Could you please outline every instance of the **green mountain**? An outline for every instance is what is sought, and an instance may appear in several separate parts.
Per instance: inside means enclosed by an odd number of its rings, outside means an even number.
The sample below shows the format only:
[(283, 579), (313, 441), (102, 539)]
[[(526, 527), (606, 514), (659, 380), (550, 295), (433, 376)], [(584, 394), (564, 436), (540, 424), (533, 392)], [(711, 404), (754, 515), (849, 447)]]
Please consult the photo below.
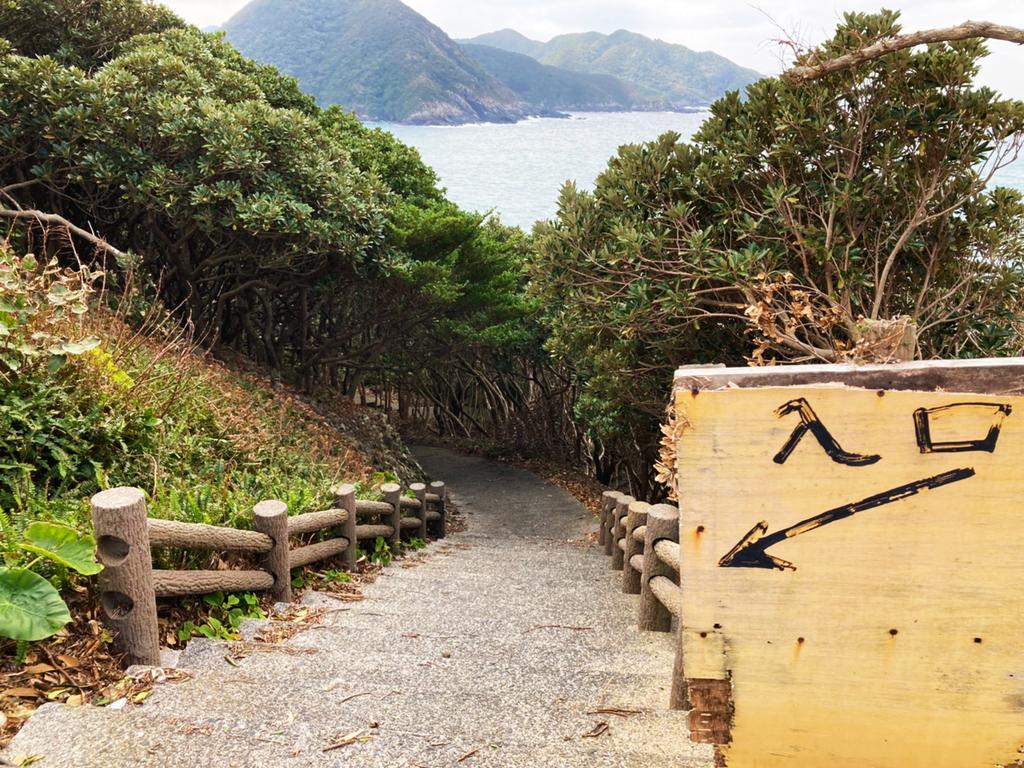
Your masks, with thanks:
[(460, 43), (486, 46), (524, 55), (534, 58), (539, 59), (544, 47), (545, 43), (533, 40), (514, 30), (506, 28), (495, 32), (483, 34), (469, 40), (459, 40)]
[(463, 44), (464, 51), (487, 71), (533, 108), (542, 112), (575, 111), (617, 111), (641, 108), (648, 100), (635, 87), (609, 75), (598, 75), (574, 72), (540, 63), (529, 56), (484, 45)]
[(576, 72), (609, 75), (633, 85), (648, 101), (648, 106), (675, 109), (709, 104), (729, 90), (741, 89), (761, 77), (757, 72), (741, 67), (723, 56), (710, 52), (697, 52), (683, 46), (668, 43), (623, 30), (607, 35), (595, 32), (561, 35), (545, 43), (533, 41), (509, 30), (504, 30), (461, 42), (471, 44), (483, 44), (518, 53), (526, 53), (541, 63)]
[(337, 104), (366, 118), (409, 123), (452, 124), (471, 122), (512, 122), (532, 113), (514, 93), (485, 71), (440, 29), (397, 0), (253, 0), (223, 26), (227, 40), (247, 56), (275, 66), (298, 79), (301, 87), (324, 105)]

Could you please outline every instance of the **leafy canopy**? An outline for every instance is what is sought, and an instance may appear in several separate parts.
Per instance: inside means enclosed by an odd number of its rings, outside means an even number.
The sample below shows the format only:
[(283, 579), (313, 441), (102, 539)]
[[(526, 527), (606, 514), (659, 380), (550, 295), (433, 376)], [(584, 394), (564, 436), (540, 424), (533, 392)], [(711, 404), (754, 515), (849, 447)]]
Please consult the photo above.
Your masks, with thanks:
[[(1024, 105), (973, 83), (985, 45), (972, 41), (902, 51), (802, 86), (770, 77), (718, 101), (691, 144), (670, 133), (648, 144), (622, 147), (590, 193), (568, 186), (562, 191), (557, 219), (537, 229), (537, 247), (530, 264), (533, 290), (549, 313), (552, 352), (577, 367), (584, 386), (577, 413), (599, 433), (626, 435), (646, 413), (651, 427), (638, 441), (653, 458), (657, 441), (654, 426), (670, 385), (673, 367), (683, 364), (890, 358), (889, 330), (917, 332), (917, 354), (928, 356), (1004, 355), (1021, 349), (1023, 206), (1020, 193), (990, 185), (993, 171), (1016, 157), (1024, 127)], [(847, 15), (831, 40), (802, 57), (831, 58), (900, 33), (897, 12)]]

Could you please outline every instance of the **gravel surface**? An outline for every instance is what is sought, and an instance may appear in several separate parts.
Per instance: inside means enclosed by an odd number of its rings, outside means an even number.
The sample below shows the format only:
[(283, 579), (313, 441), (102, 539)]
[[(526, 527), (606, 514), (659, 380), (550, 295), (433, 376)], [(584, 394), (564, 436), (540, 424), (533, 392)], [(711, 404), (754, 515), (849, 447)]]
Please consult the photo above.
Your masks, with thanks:
[[(594, 519), (570, 494), (524, 471), (435, 448), (420, 448), (414, 453), (431, 476), (445, 479), (452, 498), (466, 517), (469, 529), (429, 546), (421, 562), (392, 565), (366, 590), (364, 601), (344, 603), (312, 592), (303, 601), (328, 609), (324, 624), (311, 627), (280, 644), (240, 654), (223, 642), (192, 640), (177, 666), (191, 674), (188, 681), (160, 684), (143, 705), (117, 710), (46, 705), (32, 718), (3, 756), (14, 764), (31, 754), (43, 768), (235, 768), (351, 766), (355, 768), (455, 767), (712, 768), (711, 748), (688, 741), (685, 714), (666, 710), (674, 650), (671, 636), (635, 630), (635, 598), (620, 594), (618, 577), (592, 539)], [(631, 710), (624, 717), (598, 709)], [(259, 626), (251, 622), (244, 630), (249, 638)]]

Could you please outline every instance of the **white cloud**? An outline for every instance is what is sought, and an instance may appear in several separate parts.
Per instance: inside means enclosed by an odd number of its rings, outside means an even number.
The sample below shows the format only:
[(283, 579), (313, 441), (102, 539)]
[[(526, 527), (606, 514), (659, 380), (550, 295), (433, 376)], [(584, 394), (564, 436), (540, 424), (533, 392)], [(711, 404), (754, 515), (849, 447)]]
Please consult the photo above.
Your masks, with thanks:
[[(765, 73), (776, 73), (782, 68), (785, 54), (774, 41), (792, 34), (805, 43), (817, 43), (828, 36), (846, 10), (876, 11), (883, 5), (903, 10), (905, 28), (914, 30), (952, 25), (972, 17), (1024, 28), (1024, 4), (1018, 0), (973, 0), (969, 5), (960, 0), (778, 0), (486, 0), (404, 0), (408, 4), (454, 37), (468, 37), (508, 26), (532, 37), (544, 40), (561, 33), (592, 30), (608, 32), (623, 28), (700, 50), (713, 50), (739, 63)], [(1024, 50), (1008, 43), (991, 42), (992, 54), (983, 66), (982, 81), (1013, 97), (1024, 98)], [(246, 4), (244, 0), (165, 0), (167, 5), (191, 22), (203, 26), (221, 23)]]

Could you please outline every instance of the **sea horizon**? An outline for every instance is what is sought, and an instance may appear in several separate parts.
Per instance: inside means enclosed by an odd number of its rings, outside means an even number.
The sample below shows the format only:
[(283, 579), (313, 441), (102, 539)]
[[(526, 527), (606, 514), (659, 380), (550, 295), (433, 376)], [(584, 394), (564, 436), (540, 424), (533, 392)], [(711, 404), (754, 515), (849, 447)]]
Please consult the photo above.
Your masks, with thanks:
[[(655, 111), (573, 112), (566, 117), (529, 117), (514, 123), (477, 122), (454, 125), (414, 125), (381, 121), (363, 121), (368, 127), (384, 129), (419, 150), (425, 162), (437, 172), (451, 199), (461, 207), (481, 213), (495, 212), (503, 222), (530, 231), (536, 222), (555, 217), (559, 192), (568, 180), (590, 190), (620, 146), (653, 140), (673, 129), (688, 141), (711, 112), (707, 109), (697, 112)], [(1024, 191), (1024, 159), (1019, 159), (997, 172), (994, 183)]]

